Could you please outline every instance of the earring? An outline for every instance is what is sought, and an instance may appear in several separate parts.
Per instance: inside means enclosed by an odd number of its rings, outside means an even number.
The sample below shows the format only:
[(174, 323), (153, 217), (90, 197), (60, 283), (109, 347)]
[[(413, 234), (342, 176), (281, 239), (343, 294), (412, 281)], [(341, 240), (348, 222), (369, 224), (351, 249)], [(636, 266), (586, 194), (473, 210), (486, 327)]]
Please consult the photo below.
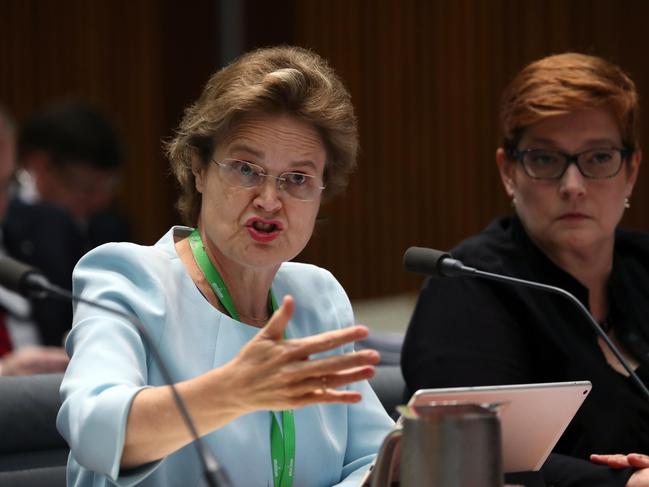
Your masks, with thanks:
[(625, 197), (624, 204), (624, 208), (629, 209), (631, 205), (630, 206), (630, 201), (629, 197)]
[(512, 208), (516, 209), (516, 199), (513, 197), (512, 196), (511, 203)]

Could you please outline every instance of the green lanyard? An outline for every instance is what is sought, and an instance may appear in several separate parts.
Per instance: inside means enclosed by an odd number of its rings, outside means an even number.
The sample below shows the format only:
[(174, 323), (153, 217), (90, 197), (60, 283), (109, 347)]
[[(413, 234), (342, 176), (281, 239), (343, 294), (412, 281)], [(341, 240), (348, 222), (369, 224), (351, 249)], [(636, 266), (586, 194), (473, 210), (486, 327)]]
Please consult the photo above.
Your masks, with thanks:
[[(294, 415), (292, 410), (282, 411), (282, 418), (283, 436), (275, 414), (271, 413), (271, 452), (274, 487), (291, 487), (294, 475), (295, 451), (295, 432)], [(234, 319), (239, 321), (239, 316), (232, 299), (220, 275), (210, 260), (204, 248), (203, 241), (197, 228), (189, 235), (189, 242), (195, 259), (214, 293), (228, 313)], [(279, 308), (271, 289), (269, 293), (269, 307), (274, 311)]]

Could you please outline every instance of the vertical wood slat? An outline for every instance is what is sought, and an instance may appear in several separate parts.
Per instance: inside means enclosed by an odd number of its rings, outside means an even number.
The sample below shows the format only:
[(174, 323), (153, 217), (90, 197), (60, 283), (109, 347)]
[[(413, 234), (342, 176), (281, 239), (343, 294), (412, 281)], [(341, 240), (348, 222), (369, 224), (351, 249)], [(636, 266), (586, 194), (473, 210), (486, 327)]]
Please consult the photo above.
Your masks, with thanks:
[[(286, 41), (311, 47), (330, 60), (351, 90), (359, 119), (362, 150), (357, 171), (346, 194), (322, 210), (326, 220), (300, 258), (332, 269), (353, 298), (380, 296), (418, 288), (421, 280), (401, 271), (401, 255), (409, 244), (446, 248), (484, 227), (493, 216), (510, 211), (493, 162), (499, 136), (497, 107), (503, 86), (526, 63), (550, 53), (577, 50), (601, 55), (625, 67), (636, 81), (646, 109), (649, 90), (649, 68), (645, 62), (645, 20), (649, 15), (649, 1), (633, 0), (618, 3), (603, 0), (288, 0), (272, 8), (253, 1), (246, 2), (250, 47)], [(118, 205), (132, 216), (138, 241), (151, 243), (177, 218), (172, 211), (174, 193), (160, 149), (160, 139), (169, 135), (179, 119), (181, 107), (193, 100), (216, 65), (217, 39), (216, 2), (209, 0), (186, 2), (143, 0), (0, 0), (0, 70), (0, 101), (20, 120), (53, 97), (75, 93), (89, 98), (113, 114), (130, 148)], [(649, 230), (649, 172), (643, 167), (624, 224)], [(643, 145), (647, 146), (649, 121), (645, 115)]]
[[(649, 71), (644, 64), (642, 20), (649, 14), (649, 4), (638, 0), (616, 4), (603, 0), (473, 0), (439, 1), (340, 0), (303, 2), (294, 0), (294, 43), (310, 46), (328, 58), (350, 87), (361, 125), (362, 147), (359, 170), (351, 182), (344, 204), (333, 204), (327, 211), (328, 223), (312, 241), (300, 258), (331, 268), (352, 297), (371, 297), (416, 289), (421, 280), (407, 276), (401, 269), (401, 256), (406, 247), (419, 244), (446, 249), (464, 237), (479, 231), (495, 216), (510, 212), (497, 172), (493, 155), (499, 142), (498, 109), (500, 94), (511, 77), (528, 62), (549, 54), (573, 50), (599, 54), (621, 64), (633, 74), (642, 95), (649, 92)], [(643, 170), (624, 224), (649, 230), (647, 172)]]
[(135, 236), (139, 241), (151, 241), (166, 223), (159, 220), (159, 205), (167, 205), (168, 195), (160, 190), (163, 185), (165, 170), (160, 167), (161, 104), (159, 30), (158, 3), (154, 0), (140, 0), (133, 2), (122, 0), (69, 0), (60, 2), (48, 0), (2, 0), (0, 20), (0, 58), (2, 62), (0, 81), (0, 101), (19, 122), (53, 99), (70, 96), (80, 96), (94, 103), (111, 117), (118, 127), (127, 147), (127, 158), (117, 205), (130, 215), (134, 224)]

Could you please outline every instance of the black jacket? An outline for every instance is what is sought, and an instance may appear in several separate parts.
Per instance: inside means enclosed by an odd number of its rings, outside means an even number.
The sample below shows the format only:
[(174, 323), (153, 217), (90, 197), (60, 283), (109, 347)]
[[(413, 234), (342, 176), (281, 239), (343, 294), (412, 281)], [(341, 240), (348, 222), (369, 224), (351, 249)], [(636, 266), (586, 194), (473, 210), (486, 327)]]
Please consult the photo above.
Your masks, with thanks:
[[(71, 278), (73, 269), (77, 262), (87, 251), (105, 242), (129, 240), (128, 227), (123, 219), (112, 213), (101, 213), (93, 216), (86, 228), (81, 228), (67, 212), (54, 206), (42, 203), (28, 204), (14, 198), (10, 203), (2, 227), (3, 244), (8, 255), (41, 270), (48, 279), (55, 284), (71, 291)], [(62, 346), (63, 335), (70, 329), (72, 317), (72, 304), (66, 301), (52, 298), (32, 301), (32, 318), (38, 327), (42, 345)]]
[[(591, 380), (593, 390), (554, 450), (569, 457), (552, 456), (543, 468), (547, 483), (564, 486), (624, 486), (631, 470), (617, 471), (587, 463), (589, 453), (612, 453), (649, 452), (649, 404), (629, 379), (614, 371), (607, 362), (598, 345), (596, 335), (586, 320), (570, 302), (559, 296), (523, 287), (465, 277), (427, 280), (422, 290), (407, 333), (402, 354), (403, 373), (410, 393), (420, 388)], [(649, 234), (619, 230), (616, 239), (613, 270), (609, 280), (609, 320), (624, 345), (642, 364), (638, 372), (646, 380), (649, 360)], [(505, 218), (493, 222), (484, 232), (461, 243), (451, 253), (467, 265), (484, 270), (558, 286), (571, 292), (588, 308), (588, 291), (578, 281), (555, 265), (532, 243), (517, 218)]]

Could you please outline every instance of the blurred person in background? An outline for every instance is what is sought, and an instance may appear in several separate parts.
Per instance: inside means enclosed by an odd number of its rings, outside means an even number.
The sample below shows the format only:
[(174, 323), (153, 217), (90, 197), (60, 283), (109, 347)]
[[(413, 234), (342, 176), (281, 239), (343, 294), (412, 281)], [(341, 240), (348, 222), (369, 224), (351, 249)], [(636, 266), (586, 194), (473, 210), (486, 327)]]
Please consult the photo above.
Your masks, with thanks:
[[(52, 372), (63, 372), (68, 362), (67, 356), (58, 341), (58, 346), (38, 346), (39, 340), (34, 336), (36, 327), (32, 317), (33, 310), (31, 304), (20, 296), (0, 287), (0, 375), (17, 375)], [(15, 129), (13, 123), (7, 113), (0, 108), (0, 223), (4, 220), (9, 202), (15, 168)], [(4, 235), (0, 228), (0, 255), (6, 255), (7, 251), (3, 245)]]
[[(451, 251), (453, 256), (478, 269), (557, 286), (574, 294), (615, 342), (643, 380), (649, 385), (649, 234), (617, 228), (625, 210), (630, 204), (641, 160), (638, 138), (638, 95), (633, 81), (617, 66), (601, 58), (575, 53), (548, 56), (525, 67), (505, 90), (501, 107), (503, 142), (495, 155), (502, 182), (515, 210), (513, 216), (497, 219), (483, 232), (464, 241)], [(548, 484), (559, 486), (649, 486), (649, 471), (639, 466), (638, 457), (609, 462), (615, 469), (589, 462), (590, 454), (649, 452), (649, 402), (573, 304), (560, 296), (524, 287), (466, 277), (447, 279), (431, 278), (426, 281), (411, 319), (402, 354), (402, 368), (410, 393), (422, 388), (556, 382), (591, 380), (592, 391), (560, 440), (542, 470)], [(605, 463), (607, 457), (592, 458)]]
[[(54, 283), (66, 289), (71, 289), (72, 270), (81, 256), (89, 250), (105, 242), (131, 240), (125, 219), (111, 209), (118, 183), (123, 155), (123, 147), (117, 131), (105, 115), (89, 103), (78, 99), (67, 99), (51, 103), (32, 115), (20, 126), (17, 136), (17, 156), (18, 166), (15, 191), (10, 201), (3, 227), (4, 245), (11, 256), (40, 270)], [(71, 327), (72, 309), (70, 304), (62, 300), (47, 298), (32, 301), (32, 318), (35, 325), (29, 333), (25, 330), (25, 340), (30, 343), (60, 347), (65, 334)]]

